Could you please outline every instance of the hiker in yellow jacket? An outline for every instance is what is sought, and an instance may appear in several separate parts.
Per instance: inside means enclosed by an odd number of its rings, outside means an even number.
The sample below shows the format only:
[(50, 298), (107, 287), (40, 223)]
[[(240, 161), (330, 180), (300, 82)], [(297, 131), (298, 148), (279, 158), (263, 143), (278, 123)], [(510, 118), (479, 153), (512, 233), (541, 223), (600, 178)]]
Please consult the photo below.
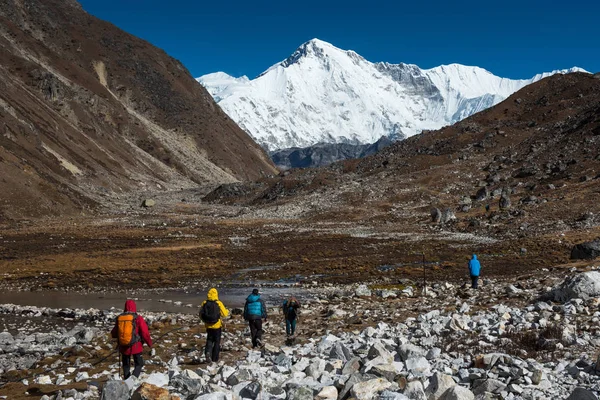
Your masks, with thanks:
[(218, 298), (218, 293), (216, 288), (211, 288), (208, 292), (207, 299), (201, 304), (200, 316), (205, 325), (207, 333), (207, 338), (205, 350), (206, 363), (215, 362), (219, 362), (220, 346), (222, 331), (222, 323), (221, 319), (228, 316), (229, 312)]

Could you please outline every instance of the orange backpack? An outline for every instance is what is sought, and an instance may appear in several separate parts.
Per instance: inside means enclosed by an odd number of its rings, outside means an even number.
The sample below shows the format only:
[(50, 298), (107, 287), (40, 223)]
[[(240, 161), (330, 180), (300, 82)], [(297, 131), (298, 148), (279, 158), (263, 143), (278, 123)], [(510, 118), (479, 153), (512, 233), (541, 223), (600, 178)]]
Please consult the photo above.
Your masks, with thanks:
[(125, 346), (130, 347), (141, 340), (137, 332), (137, 325), (136, 327), (137, 314), (135, 313), (126, 312), (121, 314), (117, 317), (117, 337), (119, 346)]

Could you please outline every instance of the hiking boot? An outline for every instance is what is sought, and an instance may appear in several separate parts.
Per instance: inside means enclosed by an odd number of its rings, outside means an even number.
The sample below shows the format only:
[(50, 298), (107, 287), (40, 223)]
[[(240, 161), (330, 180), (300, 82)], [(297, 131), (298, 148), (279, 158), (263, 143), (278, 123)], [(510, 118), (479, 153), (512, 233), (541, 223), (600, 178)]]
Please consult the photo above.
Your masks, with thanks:
[(207, 364), (211, 364), (212, 363), (212, 359), (210, 355), (209, 354), (205, 354), (205, 360)]
[(261, 340), (262, 339), (257, 339), (256, 342), (256, 346), (260, 348), (263, 348), (264, 346), (264, 345)]

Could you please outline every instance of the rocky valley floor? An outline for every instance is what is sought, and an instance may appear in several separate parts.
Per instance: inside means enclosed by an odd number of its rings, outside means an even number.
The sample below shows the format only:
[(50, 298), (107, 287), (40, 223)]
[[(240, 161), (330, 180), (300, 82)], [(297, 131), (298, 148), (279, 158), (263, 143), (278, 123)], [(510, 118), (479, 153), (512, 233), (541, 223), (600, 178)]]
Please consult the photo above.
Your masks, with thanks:
[(164, 313), (145, 312), (155, 343), (152, 354), (145, 350), (146, 366), (140, 380), (119, 381), (119, 365), (108, 335), (119, 309), (69, 309), (8, 305), (0, 306), (0, 318), (5, 330), (0, 335), (2, 383), (0, 395), (10, 399), (49, 398), (96, 398), (127, 399), (135, 391), (134, 398), (220, 399), (234, 398), (343, 399), (495, 399), (592, 398), (600, 389), (600, 376), (596, 372), (596, 357), (600, 346), (599, 313), (600, 295), (600, 274), (591, 265), (588, 272), (573, 270), (543, 270), (515, 278), (484, 278), (479, 290), (448, 281), (433, 282), (424, 291), (408, 280), (402, 285), (372, 283), (367, 285), (295, 283), (293, 287), (303, 294), (298, 333), (292, 341), (286, 339), (277, 300), (269, 303), (269, 320), (265, 325), (265, 348), (251, 350), (249, 334), (237, 308), (226, 321), (221, 362), (211, 365), (202, 362), (204, 336), (196, 315), (184, 312)]

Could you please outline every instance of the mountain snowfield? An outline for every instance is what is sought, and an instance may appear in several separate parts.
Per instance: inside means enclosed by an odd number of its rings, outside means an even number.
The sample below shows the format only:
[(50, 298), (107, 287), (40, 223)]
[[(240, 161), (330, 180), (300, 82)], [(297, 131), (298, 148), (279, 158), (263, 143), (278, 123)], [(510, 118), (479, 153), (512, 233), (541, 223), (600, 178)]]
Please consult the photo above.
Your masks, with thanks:
[(425, 70), (410, 64), (371, 63), (353, 51), (345, 51), (316, 38), (303, 44), (287, 59), (271, 67), (252, 81), (246, 77), (236, 78), (222, 72), (205, 75), (197, 79), (209, 92), (224, 111), (260, 144), (271, 151), (285, 148), (310, 146), (319, 143), (373, 143), (383, 136), (396, 140), (419, 133), (423, 130), (437, 129), (454, 123), (500, 102), (522, 87), (555, 73), (587, 72), (578, 68), (539, 74), (530, 79), (516, 80), (498, 77), (484, 69), (457, 64), (445, 65)]

